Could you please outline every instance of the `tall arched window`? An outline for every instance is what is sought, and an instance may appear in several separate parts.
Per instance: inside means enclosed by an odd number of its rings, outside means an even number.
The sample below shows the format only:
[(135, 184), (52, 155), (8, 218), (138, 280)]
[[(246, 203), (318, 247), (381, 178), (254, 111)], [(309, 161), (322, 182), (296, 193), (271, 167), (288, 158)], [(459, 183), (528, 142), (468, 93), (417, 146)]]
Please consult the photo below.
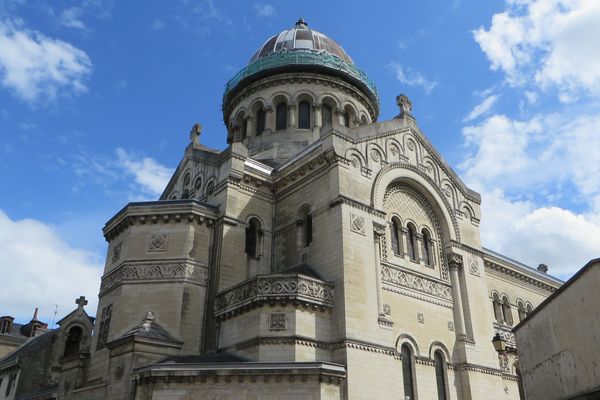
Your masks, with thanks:
[(207, 185), (206, 189), (206, 193), (207, 195), (211, 195), (214, 191), (214, 184), (213, 182), (209, 182)]
[(505, 323), (510, 326), (514, 325), (513, 324), (512, 312), (508, 298), (505, 295), (502, 300), (502, 311)]
[(402, 248), (401, 239), (401, 223), (397, 217), (392, 218), (391, 234), (392, 248), (395, 255), (401, 255)]
[(308, 247), (312, 241), (312, 215), (308, 206), (304, 206), (299, 213), (299, 218), (297, 223), (298, 229), (298, 243), (299, 247)]
[(311, 129), (311, 112), (310, 107), (311, 109), (310, 103), (306, 101), (300, 101), (298, 109), (298, 118), (299, 126), (298, 124), (299, 129)]
[(350, 116), (346, 110), (343, 114), (344, 126), (346, 127), (350, 127)]
[(283, 130), (287, 128), (287, 114), (288, 108), (286, 103), (280, 103), (276, 108), (276, 130)]
[(408, 254), (411, 260), (416, 261), (417, 259), (417, 248), (416, 231), (415, 226), (409, 223), (407, 227), (408, 231), (407, 235), (408, 235), (407, 239), (408, 245)]
[(429, 266), (433, 266), (432, 242), (430, 233), (425, 229), (423, 229), (422, 232), (422, 236), (423, 238), (422, 243), (422, 247), (423, 257), (425, 264)]
[(436, 375), (437, 392), (439, 400), (446, 400), (446, 368), (444, 358), (441, 352), (438, 349), (434, 354), (434, 359)]
[(526, 314), (527, 316), (531, 315), (531, 314), (533, 310), (533, 308), (531, 304), (527, 304), (526, 309)]
[(264, 108), (263, 110), (262, 108), (257, 111), (256, 116), (256, 130), (255, 135), (258, 136), (262, 135), (265, 129), (266, 114)]
[(324, 129), (328, 129), (332, 127), (333, 121), (333, 116), (332, 109), (329, 105), (325, 104), (323, 104), (322, 109), (322, 128)]
[(500, 300), (498, 293), (494, 293), (492, 298), (493, 304), (494, 316), (497, 323), (502, 324), (504, 321), (502, 309), (502, 304)]
[(65, 343), (64, 356), (67, 356), (79, 352), (80, 348), (80, 344), (83, 332), (82, 327), (75, 326), (70, 329)]
[(406, 343), (401, 346), (402, 370), (403, 375), (404, 397), (406, 400), (410, 400), (414, 399), (413, 371), (413, 367), (412, 352), (410, 348)]
[(258, 258), (260, 255), (259, 247), (260, 245), (260, 233), (261, 235), (260, 222), (256, 218), (252, 218), (249, 222), (249, 224), (246, 230), (245, 251), (248, 257), (253, 258)]

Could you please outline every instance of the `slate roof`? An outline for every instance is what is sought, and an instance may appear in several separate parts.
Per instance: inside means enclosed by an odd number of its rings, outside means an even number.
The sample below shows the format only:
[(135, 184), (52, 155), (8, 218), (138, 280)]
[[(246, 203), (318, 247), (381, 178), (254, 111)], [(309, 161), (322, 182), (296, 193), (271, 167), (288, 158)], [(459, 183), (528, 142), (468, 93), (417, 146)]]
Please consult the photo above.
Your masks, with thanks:
[(174, 343), (182, 344), (184, 342), (182, 340), (174, 336), (167, 331), (163, 328), (157, 323), (152, 321), (144, 321), (143, 323), (124, 333), (120, 338), (133, 337), (140, 337), (155, 340)]
[(240, 362), (246, 362), (251, 361), (244, 357), (234, 354), (226, 352), (221, 352), (223, 353), (218, 353), (202, 355), (194, 355), (172, 356), (168, 357), (158, 363), (161, 364), (200, 364), (207, 363), (211, 364), (215, 363)]
[(40, 350), (52, 345), (54, 338), (57, 333), (57, 330), (48, 330), (48, 331), (40, 335), (34, 337), (30, 339), (12, 352), (8, 354), (3, 358), (0, 359), (0, 370), (4, 367), (12, 364), (16, 362), (19, 355), (28, 353), (35, 352), (39, 349)]

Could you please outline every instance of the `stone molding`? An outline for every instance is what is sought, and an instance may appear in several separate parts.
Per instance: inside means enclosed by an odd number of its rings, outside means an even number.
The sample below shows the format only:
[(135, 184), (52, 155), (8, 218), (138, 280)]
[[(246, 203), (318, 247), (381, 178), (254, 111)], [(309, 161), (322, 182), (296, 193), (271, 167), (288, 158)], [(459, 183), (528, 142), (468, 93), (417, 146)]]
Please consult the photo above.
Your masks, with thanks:
[(415, 274), (409, 271), (387, 263), (381, 263), (381, 276), (383, 283), (389, 284), (414, 290), (437, 298), (450, 303), (453, 301), (451, 285), (431, 278)]
[(512, 279), (516, 279), (529, 284), (550, 292), (555, 292), (558, 288), (551, 285), (540, 280), (538, 280), (530, 276), (526, 275), (508, 267), (484, 259), (484, 264), (485, 268), (505, 275)]
[(512, 348), (516, 348), (516, 342), (514, 333), (512, 331), (512, 327), (504, 325), (498, 324), (497, 322), (493, 322), (494, 333), (499, 334), (502, 339), (506, 341), (507, 346)]
[(259, 306), (265, 303), (274, 303), (279, 302), (310, 306), (323, 309), (334, 307), (334, 287), (331, 283), (299, 274), (273, 274), (271, 275), (259, 275), (251, 278), (227, 290), (218, 293), (215, 299), (215, 315), (219, 318), (228, 318), (235, 314), (243, 313), (252, 307)]
[(191, 260), (172, 260), (150, 261), (127, 261), (101, 278), (100, 296), (120, 285), (124, 283), (130, 284), (168, 282), (187, 282), (197, 284), (202, 286), (206, 286), (208, 282), (208, 266)]
[(103, 229), (104, 237), (109, 242), (130, 226), (138, 224), (183, 223), (194, 223), (201, 224), (206, 223), (207, 226), (211, 226), (217, 217), (217, 210), (212, 207), (201, 203), (196, 200), (188, 199), (190, 200), (172, 200), (132, 203), (128, 205), (107, 222)]
[(329, 203), (329, 208), (334, 208), (340, 205), (346, 205), (365, 212), (380, 218), (385, 218), (386, 215), (384, 211), (378, 210), (368, 205), (352, 199), (348, 197), (339, 194), (336, 198)]

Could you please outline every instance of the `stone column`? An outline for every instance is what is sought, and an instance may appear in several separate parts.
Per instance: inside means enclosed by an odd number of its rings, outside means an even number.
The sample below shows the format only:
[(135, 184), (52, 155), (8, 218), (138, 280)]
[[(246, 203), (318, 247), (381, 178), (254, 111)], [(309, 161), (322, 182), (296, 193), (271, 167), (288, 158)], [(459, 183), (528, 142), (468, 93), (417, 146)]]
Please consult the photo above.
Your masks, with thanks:
[(246, 122), (245, 120), (246, 126), (246, 137), (250, 137), (255, 136), (256, 131), (255, 128), (254, 120), (255, 120), (253, 116), (249, 116), (251, 117), (247, 117)]
[(385, 233), (385, 225), (381, 225), (373, 222), (374, 248), (375, 274), (376, 281), (377, 295), (378, 318), (386, 318), (383, 310), (382, 289), (381, 268), (381, 238)]
[(463, 259), (459, 254), (453, 253), (449, 253), (447, 256), (453, 295), (454, 311), (455, 329), (458, 342), (459, 341), (463, 341), (467, 339), (464, 318), (464, 313), (461, 294), (459, 278), (459, 269), (462, 269)]
[(423, 244), (423, 235), (418, 233), (415, 234), (416, 240), (416, 252), (417, 250), (416, 258), (419, 262), (423, 261), (424, 263)]
[(263, 131), (263, 135), (268, 135), (272, 133), (275, 130), (274, 111), (272, 106), (269, 106), (265, 108), (265, 130)]
[(296, 104), (292, 104), (294, 103), (288, 105), (288, 127), (296, 127)]
[(316, 104), (313, 106), (314, 122), (314, 127), (318, 129), (322, 128), (322, 105), (320, 104)]
[(400, 227), (400, 240), (402, 243), (402, 247), (401, 251), (403, 257), (407, 255), (408, 255), (408, 229), (404, 227)]
[[(338, 127), (339, 126), (344, 126), (344, 113), (343, 109), (339, 108), (336, 108), (334, 112), (334, 113), (337, 118)], [(336, 119), (334, 118), (333, 118), (334, 120)]]

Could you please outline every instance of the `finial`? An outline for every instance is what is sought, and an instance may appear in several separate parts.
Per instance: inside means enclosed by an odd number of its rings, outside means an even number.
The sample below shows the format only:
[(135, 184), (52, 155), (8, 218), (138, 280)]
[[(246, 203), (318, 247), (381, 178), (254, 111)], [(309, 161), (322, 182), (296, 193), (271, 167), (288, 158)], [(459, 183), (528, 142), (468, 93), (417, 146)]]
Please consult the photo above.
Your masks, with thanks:
[(190, 132), (190, 139), (191, 143), (195, 145), (199, 143), (199, 140), (202, 129), (202, 125), (199, 123), (195, 123), (192, 128)]
[(75, 302), (78, 306), (78, 308), (82, 308), (86, 305), (88, 304), (88, 300), (86, 300), (85, 296), (80, 296), (79, 298), (75, 300)]
[(33, 316), (32, 321), (33, 321), (37, 320), (38, 316), (38, 307), (35, 307), (34, 315)]
[(400, 94), (400, 95), (396, 97), (396, 102), (400, 109), (400, 115), (401, 117), (405, 115), (406, 114), (410, 115), (410, 114), (412, 110), (412, 104), (408, 97), (404, 94)]
[(152, 323), (154, 320), (155, 319), (154, 314), (152, 311), (147, 311), (144, 321), (146, 323)]
[(537, 268), (537, 270), (543, 273), (547, 273), (548, 271), (548, 266), (545, 264), (539, 264)]
[(299, 18), (296, 23), (295, 26), (295, 27), (300, 28), (304, 28), (304, 29), (308, 28), (308, 24), (306, 22), (303, 18)]

